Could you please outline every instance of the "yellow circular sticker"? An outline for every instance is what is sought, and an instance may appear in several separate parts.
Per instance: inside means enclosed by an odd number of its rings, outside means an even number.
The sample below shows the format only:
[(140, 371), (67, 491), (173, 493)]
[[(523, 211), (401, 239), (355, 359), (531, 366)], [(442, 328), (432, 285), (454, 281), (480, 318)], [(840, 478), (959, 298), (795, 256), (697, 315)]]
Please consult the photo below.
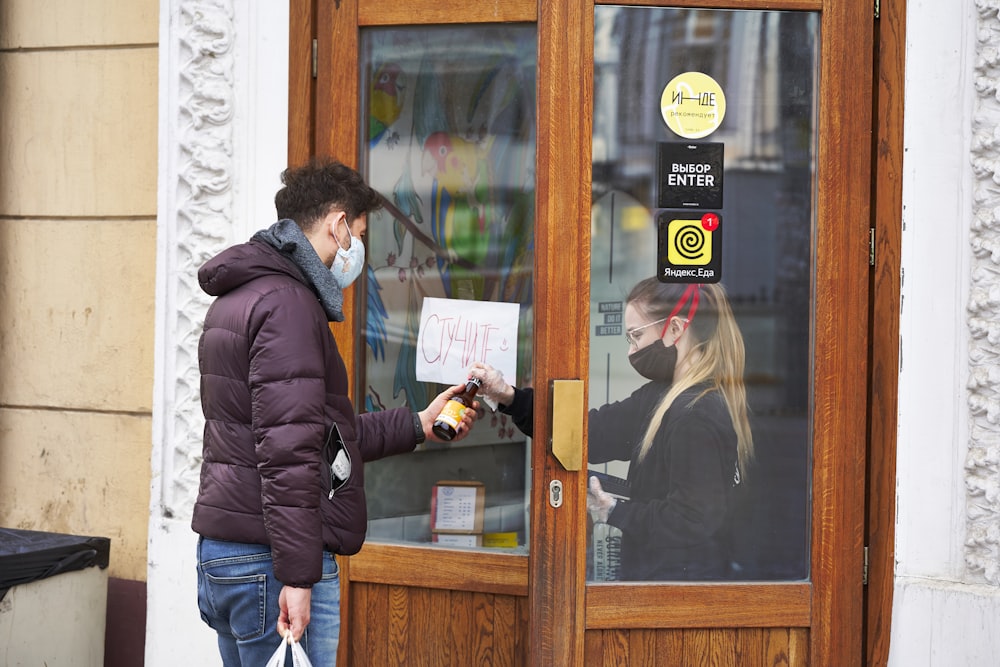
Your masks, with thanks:
[(673, 78), (663, 90), (660, 103), (662, 116), (668, 127), (679, 136), (690, 139), (702, 138), (711, 134), (721, 125), (726, 109), (725, 96), (723, 90), (713, 78), (700, 72), (685, 72)]

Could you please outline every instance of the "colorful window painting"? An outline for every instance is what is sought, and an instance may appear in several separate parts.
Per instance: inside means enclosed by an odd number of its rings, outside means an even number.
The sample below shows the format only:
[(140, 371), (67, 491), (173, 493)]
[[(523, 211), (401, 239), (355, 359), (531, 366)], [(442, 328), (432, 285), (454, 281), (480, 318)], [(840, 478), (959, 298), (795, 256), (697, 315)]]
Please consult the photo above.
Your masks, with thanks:
[[(361, 58), (362, 122), (361, 165), (365, 177), (385, 198), (385, 208), (369, 217), (366, 242), (368, 266), (364, 290), (364, 352), (358, 378), (366, 412), (404, 405), (420, 410), (446, 385), (418, 380), (416, 360), (421, 308), (426, 298), (505, 302), (519, 305), (515, 383), (525, 386), (530, 380), (535, 187), (536, 33), (534, 25), (491, 25), (372, 29), (362, 31)], [(526, 439), (505, 415), (488, 412), (469, 437), (453, 446), (427, 442), (410, 455), (386, 459), (366, 467), (371, 539), (433, 542), (429, 521), (430, 490), (439, 480), (475, 480), (483, 483), (486, 493), (484, 532), (515, 537), (520, 549), (526, 544), (525, 498), (528, 480)]]

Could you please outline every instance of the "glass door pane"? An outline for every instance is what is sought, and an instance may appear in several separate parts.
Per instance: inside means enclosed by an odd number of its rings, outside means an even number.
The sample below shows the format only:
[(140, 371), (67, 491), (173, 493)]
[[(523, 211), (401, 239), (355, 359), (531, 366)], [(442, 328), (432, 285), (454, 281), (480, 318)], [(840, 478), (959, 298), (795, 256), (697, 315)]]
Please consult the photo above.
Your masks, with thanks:
[[(588, 580), (806, 580), (809, 576), (811, 422), (810, 338), (813, 273), (818, 19), (816, 13), (598, 6), (595, 15), (591, 302), (590, 467), (619, 498), (607, 521), (597, 512), (588, 553)], [(634, 354), (655, 340), (660, 349)]]
[[(365, 352), (358, 379), (369, 412), (406, 404), (420, 410), (449, 383), (463, 383), (465, 375), (446, 378), (444, 385), (428, 381), (418, 373), (418, 355), (428, 360), (427, 348), (417, 348), (423, 310), (427, 298), (516, 304), (516, 369), (510, 381), (524, 386), (530, 383), (534, 220), (536, 30), (533, 24), (481, 24), (464, 26), (375, 28), (361, 30), (362, 152), (362, 173), (386, 198), (386, 207), (368, 219)], [(366, 464), (370, 540), (434, 543), (454, 547), (491, 547), (522, 553), (527, 551), (528, 440), (505, 415), (486, 411), (469, 437), (456, 444), (426, 443), (410, 454)], [(434, 485), (461, 488), (454, 482), (482, 484), (481, 522), (463, 532), (437, 532), (431, 518)], [(466, 322), (452, 321), (436, 351), (462, 355), (463, 361), (490, 360), (490, 346), (471, 315)]]

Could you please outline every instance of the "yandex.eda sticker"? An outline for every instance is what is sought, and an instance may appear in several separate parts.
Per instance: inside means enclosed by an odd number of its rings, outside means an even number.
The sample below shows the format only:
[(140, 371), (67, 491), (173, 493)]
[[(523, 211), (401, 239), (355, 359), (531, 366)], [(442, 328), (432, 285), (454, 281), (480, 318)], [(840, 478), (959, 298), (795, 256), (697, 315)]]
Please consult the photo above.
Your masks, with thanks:
[(721, 281), (722, 235), (722, 220), (717, 212), (704, 212), (696, 217), (689, 211), (661, 211), (657, 216), (658, 242), (658, 280), (667, 283), (717, 283)]

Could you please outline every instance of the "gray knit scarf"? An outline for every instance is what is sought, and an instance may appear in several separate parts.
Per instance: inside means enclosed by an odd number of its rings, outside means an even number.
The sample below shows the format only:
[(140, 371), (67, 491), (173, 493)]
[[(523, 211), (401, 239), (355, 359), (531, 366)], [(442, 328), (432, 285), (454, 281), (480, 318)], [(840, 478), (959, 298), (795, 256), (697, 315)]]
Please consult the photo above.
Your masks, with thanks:
[(344, 320), (342, 291), (334, 279), (329, 269), (320, 259), (314, 248), (298, 225), (292, 219), (281, 219), (267, 229), (256, 232), (252, 238), (269, 244), (283, 254), (300, 269), (317, 294), (320, 302), (330, 321), (340, 322)]

